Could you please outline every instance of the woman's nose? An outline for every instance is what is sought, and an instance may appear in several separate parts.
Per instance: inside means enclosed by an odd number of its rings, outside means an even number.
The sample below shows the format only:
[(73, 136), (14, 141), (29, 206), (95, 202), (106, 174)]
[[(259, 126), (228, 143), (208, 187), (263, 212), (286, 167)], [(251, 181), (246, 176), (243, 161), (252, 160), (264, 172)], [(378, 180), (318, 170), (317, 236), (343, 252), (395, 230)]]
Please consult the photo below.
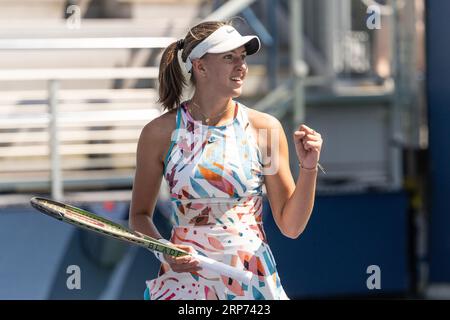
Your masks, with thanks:
[(247, 69), (247, 64), (244, 58), (237, 58), (235, 62), (239, 68), (246, 69)]

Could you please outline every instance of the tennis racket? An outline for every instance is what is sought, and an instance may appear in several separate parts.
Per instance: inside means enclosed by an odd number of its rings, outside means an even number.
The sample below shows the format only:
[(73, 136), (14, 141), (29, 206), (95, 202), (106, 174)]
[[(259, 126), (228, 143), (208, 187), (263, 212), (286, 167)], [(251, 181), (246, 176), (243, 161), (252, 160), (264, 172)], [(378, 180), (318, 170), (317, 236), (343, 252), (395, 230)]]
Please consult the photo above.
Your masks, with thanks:
[(203, 268), (248, 284), (253, 274), (251, 272), (239, 269), (198, 254), (188, 252), (157, 240), (139, 232), (130, 230), (121, 225), (99, 216), (79, 208), (45, 198), (34, 197), (29, 201), (33, 207), (55, 219), (105, 235), (120, 240), (140, 246), (145, 248), (175, 257), (190, 255), (199, 261), (199, 266)]

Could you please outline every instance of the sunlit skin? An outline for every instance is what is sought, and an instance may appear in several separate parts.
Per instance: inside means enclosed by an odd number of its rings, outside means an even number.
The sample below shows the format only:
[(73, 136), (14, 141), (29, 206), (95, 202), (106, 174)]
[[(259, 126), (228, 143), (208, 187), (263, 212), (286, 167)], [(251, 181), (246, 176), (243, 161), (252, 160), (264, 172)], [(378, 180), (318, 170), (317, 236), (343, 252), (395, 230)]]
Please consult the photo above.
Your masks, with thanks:
[[(201, 109), (201, 113), (193, 108), (193, 115), (196, 120), (203, 120), (203, 114), (213, 117), (219, 114), (227, 108), (229, 109), (221, 118), (220, 123), (215, 123), (215, 125), (226, 122), (233, 117), (233, 110), (232, 99), (238, 97), (242, 94), (242, 87), (249, 68), (246, 63), (246, 54), (245, 47), (242, 46), (238, 48), (228, 52), (217, 54), (207, 53), (201, 58), (192, 60), (193, 67), (192, 71), (196, 80), (196, 90), (191, 100), (195, 102)], [(236, 77), (242, 80), (236, 81), (231, 79)]]
[[(299, 125), (292, 135), (297, 156), (303, 167), (295, 182), (290, 169), (288, 142), (281, 122), (271, 115), (249, 108), (248, 113), (250, 128), (257, 140), (258, 148), (267, 151), (267, 155), (278, 154), (277, 170), (273, 173), (264, 175), (264, 182), (273, 217), (281, 232), (287, 237), (295, 239), (303, 232), (310, 218), (314, 203), (317, 173), (316, 167), (319, 160), (323, 141), (320, 134), (304, 124)], [(240, 96), (248, 71), (245, 48), (242, 46), (231, 51), (218, 54), (208, 53), (201, 58), (192, 60), (192, 71), (196, 80), (195, 93), (191, 99), (201, 108), (200, 112), (192, 105), (192, 115), (195, 120), (204, 121), (204, 114), (212, 118), (227, 109), (225, 113), (208, 123), (215, 126), (227, 123), (233, 118), (234, 108), (232, 100)], [(168, 112), (146, 124), (141, 134), (138, 145), (137, 162), (130, 214), (130, 225), (133, 229), (157, 238), (161, 237), (151, 218), (155, 207), (161, 183), (164, 159), (170, 145), (171, 134), (175, 128), (175, 112)], [(194, 272), (199, 270), (198, 261), (188, 256), (176, 258), (164, 256), (174, 272)], [(259, 139), (258, 130), (267, 130), (268, 134), (265, 139)], [(182, 245), (174, 245), (188, 251), (194, 251), (193, 247)], [(275, 150), (272, 150), (271, 140), (276, 136)], [(231, 80), (238, 76), (239, 81)], [(278, 132), (277, 136), (270, 132)], [(267, 159), (263, 159), (263, 163), (267, 163)]]

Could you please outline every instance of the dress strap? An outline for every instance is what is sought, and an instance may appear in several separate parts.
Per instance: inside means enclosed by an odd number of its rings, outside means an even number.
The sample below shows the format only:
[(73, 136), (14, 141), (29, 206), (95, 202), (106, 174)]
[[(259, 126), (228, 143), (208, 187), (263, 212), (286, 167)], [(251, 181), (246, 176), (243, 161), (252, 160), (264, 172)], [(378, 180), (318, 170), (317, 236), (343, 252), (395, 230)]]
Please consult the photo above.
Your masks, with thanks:
[(183, 127), (186, 127), (189, 119), (190, 120), (190, 116), (186, 108), (186, 102), (182, 102), (180, 105), (180, 114), (182, 118)]
[(244, 129), (244, 130), (246, 129), (249, 122), (247, 111), (247, 107), (239, 103), (238, 104), (238, 108), (239, 108), (237, 117), (238, 117), (239, 122)]

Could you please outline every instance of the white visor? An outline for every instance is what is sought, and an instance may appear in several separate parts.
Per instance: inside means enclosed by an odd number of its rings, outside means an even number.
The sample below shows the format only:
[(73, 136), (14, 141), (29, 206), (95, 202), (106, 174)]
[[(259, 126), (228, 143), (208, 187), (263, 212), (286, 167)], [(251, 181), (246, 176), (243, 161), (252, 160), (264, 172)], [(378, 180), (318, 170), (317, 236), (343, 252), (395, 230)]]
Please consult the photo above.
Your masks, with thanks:
[(233, 50), (242, 46), (245, 45), (247, 55), (251, 55), (259, 51), (260, 47), (260, 39), (256, 36), (243, 36), (233, 27), (229, 25), (225, 25), (215, 31), (195, 47), (190, 54), (185, 63), (185, 65), (187, 72), (191, 72), (192, 66), (192, 60), (200, 58), (207, 53), (222, 53)]

